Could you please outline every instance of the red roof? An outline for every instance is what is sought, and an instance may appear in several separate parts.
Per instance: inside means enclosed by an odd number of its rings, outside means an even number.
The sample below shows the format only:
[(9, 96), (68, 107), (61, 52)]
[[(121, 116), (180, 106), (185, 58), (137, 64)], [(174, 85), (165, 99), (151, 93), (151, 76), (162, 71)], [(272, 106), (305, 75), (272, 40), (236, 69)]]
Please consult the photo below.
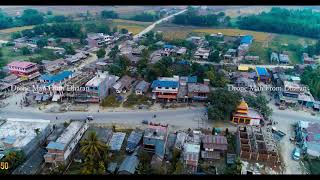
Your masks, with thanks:
[(22, 68), (28, 68), (28, 67), (36, 65), (36, 63), (29, 62), (23, 61), (15, 61), (10, 63), (9, 62), (8, 66), (12, 66)]

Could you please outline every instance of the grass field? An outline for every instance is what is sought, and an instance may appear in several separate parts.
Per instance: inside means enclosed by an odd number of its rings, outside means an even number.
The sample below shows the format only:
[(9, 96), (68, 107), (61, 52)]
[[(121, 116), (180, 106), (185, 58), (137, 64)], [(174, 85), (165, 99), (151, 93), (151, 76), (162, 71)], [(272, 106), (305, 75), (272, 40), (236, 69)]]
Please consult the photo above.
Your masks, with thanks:
[(27, 29), (31, 29), (35, 26), (31, 25), (33, 26), (25, 26), (12, 28), (0, 30), (0, 33), (11, 33), (24, 30)]
[(249, 55), (255, 55), (260, 56), (260, 63), (265, 63), (269, 64), (269, 58), (268, 49), (274, 51), (278, 51), (288, 50), (290, 59), (292, 64), (296, 64), (301, 63), (300, 57), (301, 55), (294, 51), (293, 51), (286, 47), (286, 45), (295, 45), (299, 44), (303, 46), (307, 44), (313, 44), (317, 41), (314, 39), (308, 38), (291, 35), (279, 34), (270, 33), (245, 30), (226, 28), (212, 28), (204, 27), (206, 28), (191, 26), (182, 26), (171, 24), (164, 24), (166, 25), (157, 26), (155, 30), (163, 31), (164, 39), (168, 40), (177, 39), (184, 39), (191, 35), (202, 35), (216, 33), (222, 33), (225, 35), (234, 36), (239, 35), (244, 35), (249, 34), (254, 36), (254, 41), (252, 45), (249, 50)]
[(120, 29), (124, 28), (133, 33), (134, 35), (137, 34), (147, 27), (147, 26), (151, 24), (150, 22), (145, 22), (135, 21), (119, 19), (115, 19), (113, 20), (112, 21), (110, 25), (113, 26), (111, 27), (117, 26), (118, 29)]
[(0, 39), (3, 40), (9, 40), (11, 36), (11, 34), (15, 32), (20, 31), (27, 29), (31, 29), (35, 26), (23, 26), (21, 27), (17, 27), (13, 28), (5, 29), (0, 30)]
[(42, 56), (39, 54), (23, 55), (22, 54), (18, 52), (14, 52), (12, 48), (13, 47), (4, 47), (2, 48), (1, 48), (3, 56), (2, 55), (2, 60), (8, 63), (12, 61), (19, 61), (28, 60), (30, 58), (34, 58)]
[(198, 28), (200, 29), (196, 29), (192, 30), (193, 32), (198, 33), (212, 34), (213, 33), (221, 33), (228, 36), (236, 36), (240, 34), (241, 35), (245, 35), (249, 34), (253, 36), (254, 36), (255, 41), (260, 42), (262, 42), (267, 41), (270, 34), (269, 33), (253, 31), (246, 30), (234, 29), (221, 29), (203, 28)]

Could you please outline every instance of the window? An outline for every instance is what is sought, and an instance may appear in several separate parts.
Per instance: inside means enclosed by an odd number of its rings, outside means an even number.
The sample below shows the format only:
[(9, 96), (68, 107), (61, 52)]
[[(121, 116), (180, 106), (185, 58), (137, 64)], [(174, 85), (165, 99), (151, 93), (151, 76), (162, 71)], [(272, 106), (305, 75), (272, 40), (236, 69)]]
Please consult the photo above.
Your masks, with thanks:
[(165, 87), (165, 89), (169, 89), (169, 87)]

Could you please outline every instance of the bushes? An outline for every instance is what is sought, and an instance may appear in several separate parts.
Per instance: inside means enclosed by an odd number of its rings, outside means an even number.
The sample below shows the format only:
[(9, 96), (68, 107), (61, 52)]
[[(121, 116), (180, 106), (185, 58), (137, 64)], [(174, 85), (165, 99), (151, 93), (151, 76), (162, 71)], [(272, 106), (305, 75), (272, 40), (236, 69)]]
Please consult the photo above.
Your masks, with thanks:
[(106, 107), (118, 107), (120, 106), (120, 102), (115, 98), (117, 97), (113, 95), (109, 95), (111, 96), (108, 96), (102, 101), (101, 106)]
[(124, 103), (123, 106), (126, 107), (131, 107), (135, 105), (144, 104), (148, 104), (148, 97), (147, 97), (143, 95), (130, 94), (127, 99)]

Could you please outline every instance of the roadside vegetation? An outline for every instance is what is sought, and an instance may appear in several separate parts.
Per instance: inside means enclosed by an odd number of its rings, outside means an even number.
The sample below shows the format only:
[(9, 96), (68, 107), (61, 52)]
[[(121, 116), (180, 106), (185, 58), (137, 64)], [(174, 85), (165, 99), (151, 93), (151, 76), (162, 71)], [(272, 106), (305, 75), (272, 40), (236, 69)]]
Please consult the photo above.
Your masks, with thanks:
[(123, 103), (123, 107), (132, 107), (136, 105), (146, 105), (150, 104), (148, 102), (148, 97), (143, 95), (137, 95), (134, 93), (130, 94), (127, 98), (127, 100)]
[(104, 107), (119, 107), (121, 103), (117, 100), (116, 96), (112, 95), (107, 96), (101, 103), (101, 106)]
[(11, 174), (11, 172), (24, 162), (26, 158), (24, 153), (21, 151), (11, 151), (13, 152), (9, 152), (2, 160), (1, 158), (1, 162), (7, 162), (9, 165), (9, 169), (0, 168), (0, 175), (7, 175)]
[(320, 99), (320, 69), (319, 65), (316, 69), (310, 68), (312, 67), (307, 67), (304, 71), (301, 77), (301, 83), (302, 83), (308, 86), (311, 92), (316, 98)]

